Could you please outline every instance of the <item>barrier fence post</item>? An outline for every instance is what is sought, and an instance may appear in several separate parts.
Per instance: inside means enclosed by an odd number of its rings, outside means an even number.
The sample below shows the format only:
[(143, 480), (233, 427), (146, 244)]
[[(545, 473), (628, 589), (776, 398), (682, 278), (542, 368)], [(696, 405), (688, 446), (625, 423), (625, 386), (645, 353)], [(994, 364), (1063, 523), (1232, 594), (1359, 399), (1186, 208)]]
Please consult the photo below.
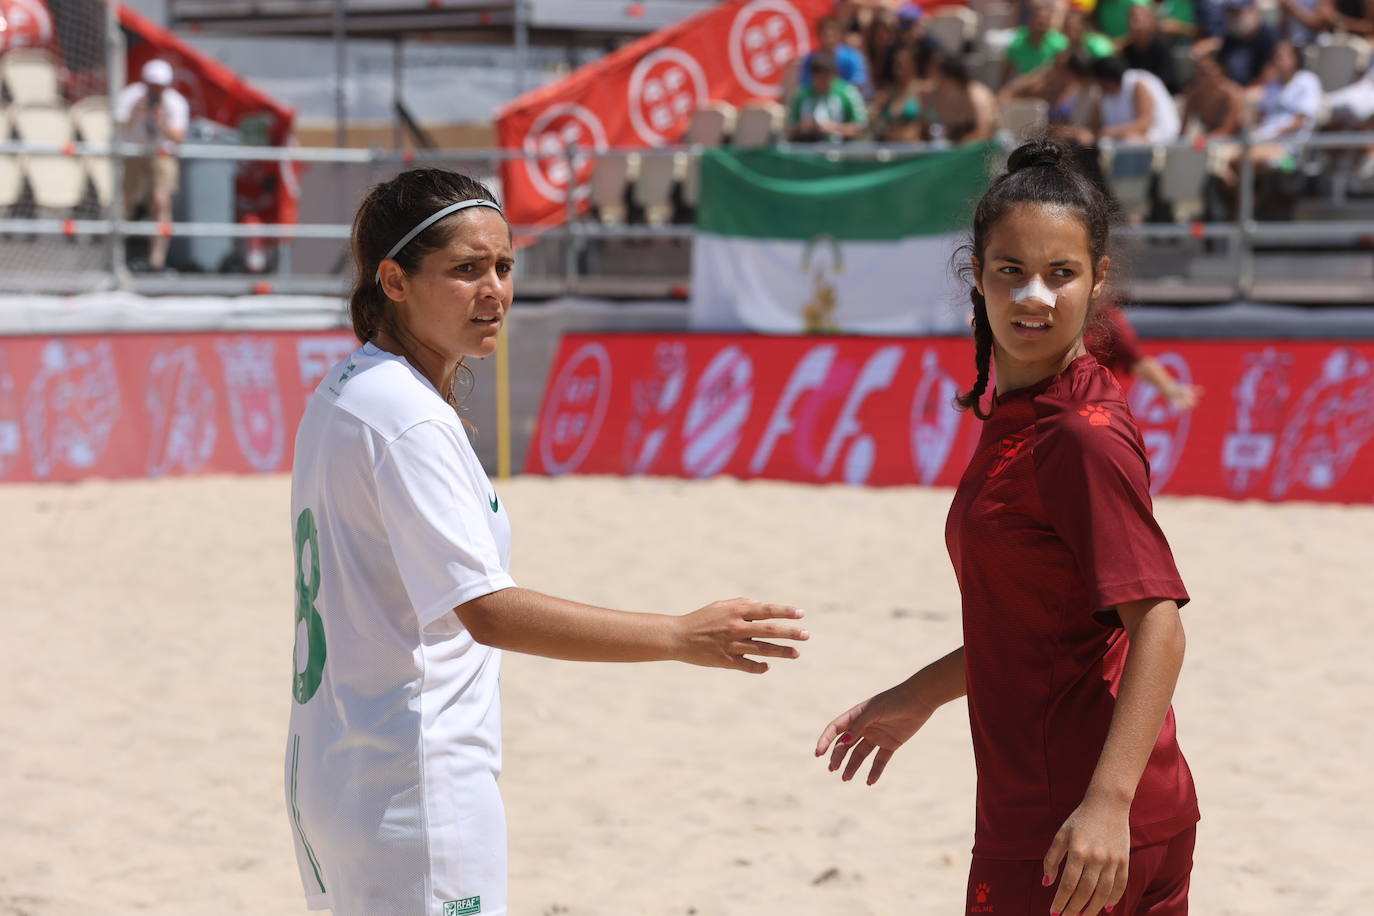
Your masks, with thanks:
[(573, 140), (565, 146), (566, 163), (568, 171), (567, 180), (565, 220), (566, 228), (564, 247), (564, 293), (572, 293), (578, 272), (579, 240), (577, 229), (577, 172), (576, 165), (577, 145)]
[(115, 287), (124, 290), (132, 289), (132, 279), (126, 265), (123, 228), (126, 206), (124, 191), (125, 162), (121, 146), (121, 133), (116, 104), (117, 97), (124, 86), (126, 65), (124, 43), (115, 0), (107, 0), (105, 7), (106, 94), (110, 121), (109, 159), (112, 184), (109, 209), (110, 230), (106, 239), (106, 255), (109, 268)]
[(1255, 195), (1254, 188), (1255, 172), (1251, 154), (1252, 148), (1252, 136), (1250, 126), (1246, 123), (1241, 130), (1241, 157), (1239, 173), (1239, 192), (1237, 208), (1237, 224), (1235, 262), (1236, 266), (1235, 293), (1238, 299), (1248, 299), (1253, 291), (1254, 281), (1254, 260), (1252, 248), (1253, 240), (1252, 236), (1255, 205)]

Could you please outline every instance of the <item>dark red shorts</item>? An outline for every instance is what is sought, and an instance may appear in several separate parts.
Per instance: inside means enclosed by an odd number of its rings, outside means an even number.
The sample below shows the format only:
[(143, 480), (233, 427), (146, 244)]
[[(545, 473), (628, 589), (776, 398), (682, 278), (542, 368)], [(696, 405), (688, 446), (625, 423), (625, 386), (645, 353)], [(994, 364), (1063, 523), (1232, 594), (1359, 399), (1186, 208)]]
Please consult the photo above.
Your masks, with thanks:
[[(1127, 889), (1111, 916), (1186, 916), (1196, 831), (1194, 827), (1166, 842), (1134, 849), (1131, 853)], [(1041, 861), (987, 859), (975, 857), (971, 866), (968, 885), (966, 913), (981, 916), (1048, 916), (1057, 888), (1042, 886), (1043, 866)]]

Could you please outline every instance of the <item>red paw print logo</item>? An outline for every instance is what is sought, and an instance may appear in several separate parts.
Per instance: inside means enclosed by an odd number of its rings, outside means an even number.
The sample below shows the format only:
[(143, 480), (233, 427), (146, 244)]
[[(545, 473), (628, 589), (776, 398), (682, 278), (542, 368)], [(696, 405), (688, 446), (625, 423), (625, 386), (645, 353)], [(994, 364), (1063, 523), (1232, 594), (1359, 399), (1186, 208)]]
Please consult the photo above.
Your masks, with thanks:
[(1084, 409), (1077, 412), (1082, 416), (1086, 416), (1090, 424), (1094, 426), (1109, 426), (1112, 414), (1109, 410), (1096, 405), (1089, 405)]
[(980, 903), (984, 903), (988, 902), (990, 891), (990, 886), (985, 882), (979, 884), (976, 889), (976, 902)]

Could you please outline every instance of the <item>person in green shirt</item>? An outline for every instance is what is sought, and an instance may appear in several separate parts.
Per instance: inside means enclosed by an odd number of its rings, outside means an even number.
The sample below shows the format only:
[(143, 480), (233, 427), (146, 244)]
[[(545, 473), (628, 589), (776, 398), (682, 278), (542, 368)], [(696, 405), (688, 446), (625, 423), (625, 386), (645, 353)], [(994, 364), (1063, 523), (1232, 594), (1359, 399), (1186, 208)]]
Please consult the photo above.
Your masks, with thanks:
[(1129, 32), (1129, 20), (1131, 7), (1138, 5), (1152, 5), (1152, 0), (1098, 0), (1095, 12), (1096, 21), (1100, 30), (1111, 39), (1116, 40), (1123, 38)]
[(1006, 51), (1006, 58), (1001, 83), (1005, 86), (1016, 77), (1039, 69), (1055, 60), (1059, 54), (1068, 49), (1069, 41), (1063, 33), (1051, 27), (1053, 8), (1049, 0), (1034, 0), (1031, 5), (1028, 25), (1018, 28)]
[(867, 126), (867, 111), (865, 102), (857, 87), (837, 75), (833, 56), (820, 51), (811, 59), (811, 83), (799, 90), (791, 105), (788, 122), (788, 139), (800, 142), (830, 142), (854, 139), (863, 133)]
[(1105, 35), (1093, 29), (1090, 17), (1076, 5), (1071, 5), (1066, 12), (1063, 25), (1063, 32), (1068, 40), (1068, 51), (1073, 52), (1081, 51), (1093, 58), (1113, 56), (1116, 52), (1116, 47), (1113, 41)]

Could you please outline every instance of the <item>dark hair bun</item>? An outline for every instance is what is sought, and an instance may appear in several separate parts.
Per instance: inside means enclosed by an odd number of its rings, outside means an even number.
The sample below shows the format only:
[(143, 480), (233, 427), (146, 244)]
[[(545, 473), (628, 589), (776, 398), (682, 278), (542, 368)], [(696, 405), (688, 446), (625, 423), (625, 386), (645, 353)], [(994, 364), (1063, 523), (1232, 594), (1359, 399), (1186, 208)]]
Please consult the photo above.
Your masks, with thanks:
[(1063, 168), (1070, 162), (1069, 152), (1064, 146), (1049, 140), (1032, 140), (1025, 143), (1012, 152), (1008, 160), (1007, 173), (1012, 174), (1027, 168), (1044, 167)]

